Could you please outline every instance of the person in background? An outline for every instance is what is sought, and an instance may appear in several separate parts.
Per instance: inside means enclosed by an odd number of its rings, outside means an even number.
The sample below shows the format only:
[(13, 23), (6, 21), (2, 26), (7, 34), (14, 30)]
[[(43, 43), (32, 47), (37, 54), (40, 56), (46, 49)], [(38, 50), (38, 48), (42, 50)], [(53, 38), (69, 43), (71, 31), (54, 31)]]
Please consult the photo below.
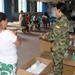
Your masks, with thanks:
[(0, 75), (16, 75), (17, 62), (18, 62), (17, 50), (16, 46), (18, 46), (22, 43), (21, 42), (16, 35), (15, 32), (5, 29), (7, 26), (8, 20), (7, 22), (7, 17), (5, 13), (0, 12)]
[(53, 61), (53, 68), (54, 74), (52, 75), (62, 75), (63, 73), (63, 64), (64, 54), (66, 51), (67, 49), (68, 51), (69, 41), (68, 39), (69, 35), (69, 27), (68, 23), (69, 23), (67, 16), (68, 12), (69, 13), (65, 4), (61, 2), (60, 1), (57, 5), (56, 3), (55, 9), (55, 13), (57, 18), (57, 22), (56, 23), (53, 27), (53, 30), (50, 32), (45, 33), (42, 37), (44, 39), (51, 40), (49, 41), (54, 41), (54, 45), (52, 49), (51, 47), (51, 53)]
[(50, 24), (50, 26), (53, 26), (56, 21), (56, 16), (55, 11), (55, 7), (53, 5), (51, 12), (49, 20)]
[(27, 18), (26, 23), (28, 23), (29, 25), (30, 21), (30, 15), (28, 14), (26, 14), (26, 20)]
[(46, 12), (44, 13), (47, 18), (47, 23), (50, 27), (50, 23), (49, 20), (50, 16), (49, 16), (48, 12)]
[(50, 27), (49, 18), (49, 16), (47, 12), (45, 12), (42, 16), (42, 20), (44, 28), (47, 28), (48, 23)]
[(37, 29), (40, 30), (41, 30), (40, 26), (41, 22), (41, 17), (39, 15), (37, 18)]
[(49, 15), (46, 11), (44, 14), (47, 18), (48, 19), (49, 19)]
[(22, 26), (26, 27), (22, 29), (23, 32), (26, 33), (24, 32), (29, 32), (29, 25), (28, 27), (29, 19), (28, 20), (27, 15), (23, 14), (23, 17), (21, 22), (21, 26)]
[(23, 17), (23, 13), (24, 14), (22, 10), (21, 11), (19, 15), (19, 21), (20, 23)]

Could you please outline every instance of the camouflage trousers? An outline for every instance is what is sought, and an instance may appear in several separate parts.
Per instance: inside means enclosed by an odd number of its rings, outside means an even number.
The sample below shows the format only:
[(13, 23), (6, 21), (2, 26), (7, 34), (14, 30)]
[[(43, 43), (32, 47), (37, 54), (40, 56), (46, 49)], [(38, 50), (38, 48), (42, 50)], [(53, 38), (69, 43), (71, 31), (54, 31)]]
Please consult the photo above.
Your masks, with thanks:
[(0, 75), (16, 75), (16, 69), (17, 63), (15, 64), (7, 64), (0, 62)]
[(63, 71), (63, 63), (64, 55), (64, 51), (62, 52), (52, 52), (53, 62), (53, 67), (54, 75), (62, 75)]

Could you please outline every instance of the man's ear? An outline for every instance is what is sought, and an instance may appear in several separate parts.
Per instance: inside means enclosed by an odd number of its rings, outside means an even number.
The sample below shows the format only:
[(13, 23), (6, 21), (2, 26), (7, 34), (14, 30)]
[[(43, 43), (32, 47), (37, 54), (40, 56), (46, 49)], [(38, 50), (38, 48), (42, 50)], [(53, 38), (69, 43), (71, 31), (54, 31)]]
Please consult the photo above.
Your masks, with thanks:
[(4, 21), (4, 20), (1, 21), (3, 27), (4, 27), (4, 23), (3, 25)]

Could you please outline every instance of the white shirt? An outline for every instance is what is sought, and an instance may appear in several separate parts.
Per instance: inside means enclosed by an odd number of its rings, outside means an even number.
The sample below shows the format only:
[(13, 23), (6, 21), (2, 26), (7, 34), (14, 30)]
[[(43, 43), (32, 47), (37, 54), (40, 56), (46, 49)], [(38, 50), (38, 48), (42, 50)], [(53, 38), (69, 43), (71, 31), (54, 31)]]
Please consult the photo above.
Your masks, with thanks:
[(23, 18), (21, 13), (19, 16), (19, 22), (21, 22)]
[(55, 7), (53, 7), (51, 11), (51, 15), (49, 16), (53, 17), (56, 17), (55, 11)]
[(7, 63), (8, 64), (12, 64), (17, 62), (17, 51), (16, 47), (14, 43), (17, 39), (17, 36), (12, 33), (11, 31), (7, 30), (3, 30), (0, 34), (0, 62)]

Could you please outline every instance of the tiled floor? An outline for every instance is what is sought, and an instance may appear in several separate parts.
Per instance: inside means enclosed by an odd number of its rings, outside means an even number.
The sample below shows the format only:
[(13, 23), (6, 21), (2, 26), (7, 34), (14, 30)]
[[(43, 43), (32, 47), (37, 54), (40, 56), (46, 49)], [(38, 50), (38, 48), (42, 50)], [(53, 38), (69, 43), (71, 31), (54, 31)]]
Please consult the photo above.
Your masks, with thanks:
[(40, 55), (40, 44), (39, 35), (42, 33), (40, 32), (32, 32), (24, 34), (22, 33), (23, 34), (18, 34), (18, 35), (21, 40), (21, 46), (18, 47), (18, 67), (22, 66), (24, 64), (31, 59)]
[[(39, 40), (39, 37), (41, 33), (44, 33), (44, 32), (30, 32), (30, 33), (25, 33), (25, 34), (24, 33), (21, 34), (21, 33), (20, 34), (18, 33), (18, 36), (21, 39), (21, 46), (18, 47), (18, 58), (19, 60), (18, 60), (18, 68), (21, 67), (24, 64), (26, 63), (33, 58), (38, 56), (40, 56), (40, 40)], [(70, 73), (67, 72), (67, 68), (64, 69), (64, 74), (63, 75), (69, 74), (68, 75), (71, 75), (73, 73), (73, 68), (72, 68), (72, 71), (69, 71)], [(65, 73), (66, 70), (66, 73)], [(71, 68), (70, 69), (71, 70)], [(68, 69), (69, 69), (69, 68)], [(75, 69), (75, 68), (74, 68)]]

